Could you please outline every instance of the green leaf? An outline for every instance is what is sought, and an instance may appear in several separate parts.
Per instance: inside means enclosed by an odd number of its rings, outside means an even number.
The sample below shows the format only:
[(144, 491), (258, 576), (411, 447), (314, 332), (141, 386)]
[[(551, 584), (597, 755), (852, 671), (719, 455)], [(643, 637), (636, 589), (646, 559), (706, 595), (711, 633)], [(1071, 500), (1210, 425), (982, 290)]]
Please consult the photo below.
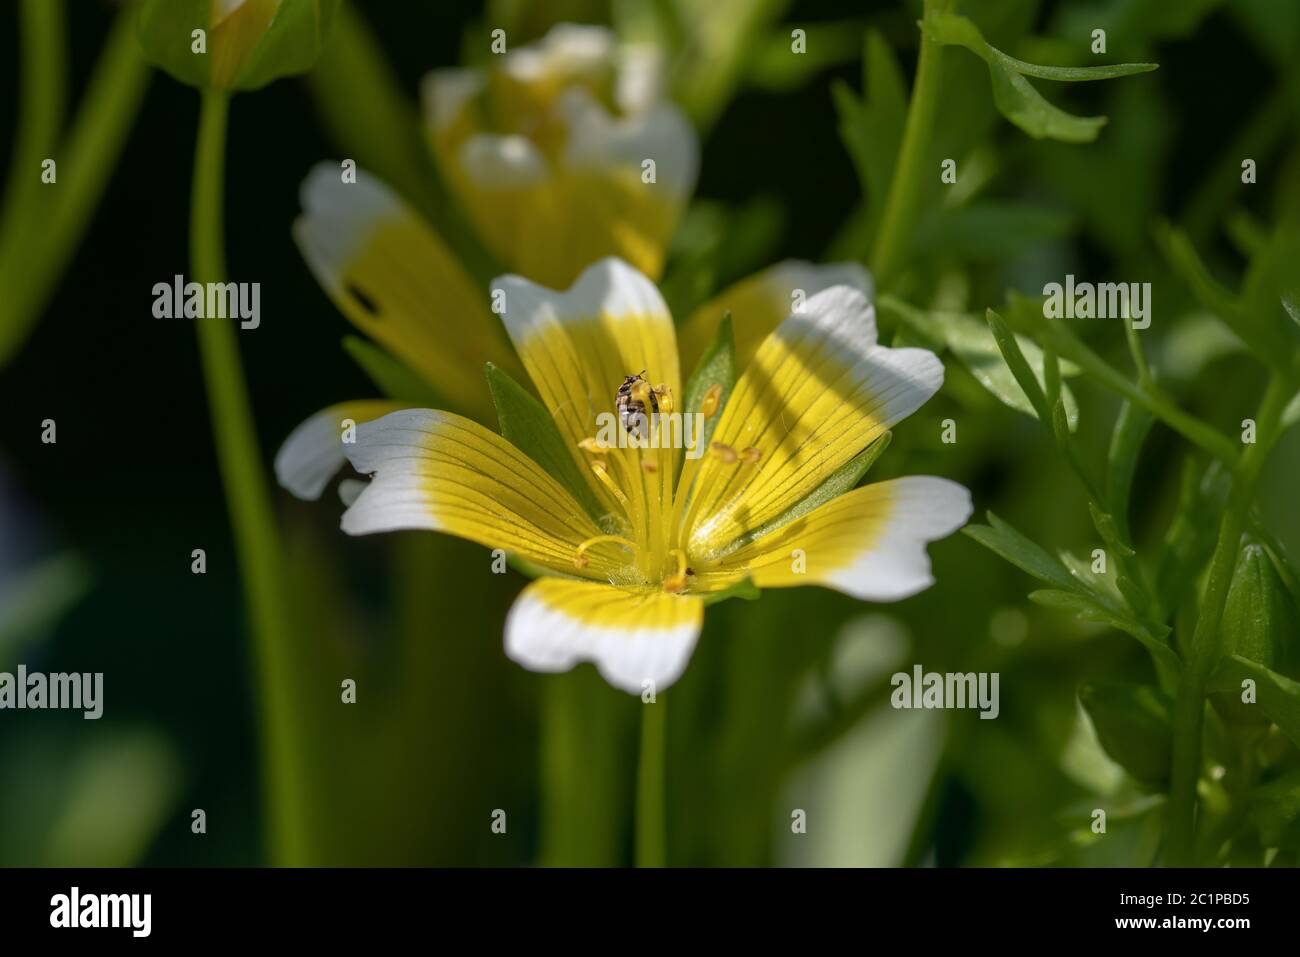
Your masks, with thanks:
[(497, 409), (502, 436), (527, 455), (568, 490), (592, 517), (598, 521), (605, 512), (582, 474), (574, 457), (570, 452), (552, 418), (543, 405), (505, 372), (491, 363), (486, 364), (486, 375), (490, 391)]
[(777, 27), (756, 43), (748, 64), (748, 79), (755, 86), (769, 91), (786, 92), (795, 90), (811, 81), (817, 74), (837, 65), (853, 61), (859, 50), (856, 21), (823, 21), (802, 26), (806, 33), (806, 51), (793, 56), (790, 28)]
[(1028, 75), (1057, 81), (1083, 81), (1108, 79), (1156, 70), (1156, 65), (1147, 63), (1109, 65), (1089, 67), (1053, 67), (1030, 64), (1010, 56), (987, 43), (976, 25), (967, 18), (950, 14), (932, 14), (922, 21), (921, 27), (931, 39), (939, 43), (964, 47), (985, 61), (990, 75), (995, 105), (1008, 120), (1035, 138), (1048, 138), (1069, 142), (1089, 142), (1095, 139), (1106, 118), (1073, 116), (1047, 102), (1023, 76)]
[(1038, 545), (992, 513), (987, 512), (988, 526), (968, 525), (962, 531), (1017, 567), (1038, 579), (1068, 591), (1074, 591), (1080, 588), (1074, 577), (1062, 563)]
[(387, 351), (358, 336), (348, 335), (342, 341), (343, 348), (386, 396), (395, 400), (412, 402), (416, 407), (442, 408), (447, 404), (421, 377)]
[(1296, 823), (1300, 818), (1300, 769), (1292, 768), (1273, 780), (1254, 789), (1249, 796), (1247, 817), (1258, 831), (1261, 843), (1267, 847), (1278, 847), (1284, 842), (1289, 831), (1293, 833)]
[[(246, 90), (256, 89), (281, 77), (305, 72), (312, 66), (322, 49), (341, 0), (246, 0), (223, 19), (215, 22), (216, 5), (209, 0), (140, 0), (137, 24), (138, 33), (146, 58), (182, 82), (195, 87)], [(204, 52), (194, 52), (195, 31), (203, 31)], [(221, 69), (221, 75), (213, 75), (213, 69)]]
[(1106, 490), (1107, 504), (1119, 537), (1126, 542), (1131, 539), (1128, 515), (1131, 489), (1141, 448), (1155, 420), (1151, 413), (1125, 401), (1121, 405), (1112, 433), (1108, 452)]
[(713, 341), (700, 359), (685, 388), (682, 412), (698, 414), (707, 393), (715, 385), (721, 389), (717, 409), (705, 422), (701, 433), (700, 444), (702, 449), (707, 449), (724, 407), (735, 385), (736, 375), (734, 347), (729, 311), (720, 321)]
[(1171, 702), (1155, 687), (1117, 682), (1097, 682), (1083, 685), (1079, 691), (1079, 699), (1091, 719), (1099, 740), (1106, 753), (1137, 780), (1149, 784), (1159, 784), (1167, 778), (1170, 769), (1172, 750)]
[(806, 497), (779, 516), (770, 520), (758, 529), (742, 535), (728, 549), (728, 553), (750, 543), (801, 517), (821, 505), (854, 488), (874, 463), (889, 446), (893, 433), (885, 432), (867, 447), (834, 472)]
[(1235, 694), (1239, 702), (1243, 691), (1242, 682), (1248, 679), (1254, 682), (1257, 705), (1282, 731), (1294, 743), (1300, 748), (1300, 683), (1285, 677), (1258, 663), (1237, 655), (1229, 655), (1223, 659), (1216, 671), (1211, 686), (1212, 690)]
[(754, 583), (751, 578), (747, 577), (742, 580), (731, 585), (724, 589), (704, 594), (701, 599), (706, 607), (730, 599), (735, 598), (749, 601), (758, 599), (761, 595), (761, 591)]
[(1125, 612), (1109, 606), (1097, 597), (1077, 590), (1071, 591), (1048, 589), (1031, 592), (1028, 598), (1039, 604), (1071, 613), (1082, 620), (1105, 625), (1124, 632), (1135, 638), (1165, 665), (1176, 671), (1181, 670), (1181, 663), (1174, 651), (1144, 625)]
[(939, 209), (918, 226), (912, 245), (916, 255), (931, 258), (951, 258), (981, 262), (997, 262), (1011, 259), (1068, 234), (1076, 220), (1072, 214), (1030, 203), (995, 200), (979, 200), (957, 207)]
[[(1028, 411), (1050, 428), (1051, 424), (1051, 413), (1043, 387), (1042, 366), (1042, 353), (1038, 350), (1037, 361), (1040, 374), (1035, 374), (1028, 361), (1019, 340), (996, 312), (988, 308), (986, 316), (995, 344), (1004, 361), (1000, 368), (1006, 370), (1020, 390), (1020, 398), (1015, 402), (1002, 399), (1014, 408), (1025, 410), (1024, 403), (1028, 402)], [(1008, 388), (1002, 388), (1014, 396), (1014, 390)], [(979, 379), (980, 375), (972, 366), (972, 371)], [(986, 384), (1001, 399), (999, 392)], [(968, 351), (972, 351), (967, 343), (962, 343)], [(953, 352), (961, 356), (960, 352), (954, 347)], [(999, 382), (1005, 383), (1005, 378), (998, 378)]]

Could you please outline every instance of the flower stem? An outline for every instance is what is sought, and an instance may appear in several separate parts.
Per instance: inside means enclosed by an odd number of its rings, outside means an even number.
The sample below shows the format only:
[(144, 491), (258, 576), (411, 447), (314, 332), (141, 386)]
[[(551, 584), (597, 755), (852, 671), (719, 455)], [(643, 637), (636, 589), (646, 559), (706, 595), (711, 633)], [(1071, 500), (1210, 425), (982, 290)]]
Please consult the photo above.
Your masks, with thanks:
[(1280, 377), (1271, 378), (1256, 418), (1256, 443), (1247, 446), (1238, 463), (1232, 493), (1220, 524), (1219, 533), (1174, 711), (1174, 736), (1167, 820), (1166, 861), (1169, 866), (1191, 866), (1195, 855), (1197, 787), (1200, 775), (1204, 710), (1208, 682), (1221, 657), (1222, 643), (1220, 624), (1255, 486), (1278, 431), (1278, 420), (1290, 394)]
[(666, 865), (665, 777), (667, 730), (665, 697), (660, 693), (655, 701), (643, 705), (639, 762), (637, 784), (635, 843), (635, 862), (638, 867), (662, 867)]
[[(307, 851), (304, 777), (301, 772), (301, 750), (296, 746), (295, 707), (287, 678), (291, 664), (288, 641), (291, 620), (283, 586), (279, 544), (235, 336), (235, 325), (226, 319), (197, 319), (197, 334), (223, 484), (229, 506), (244, 589), (249, 606), (262, 711), (263, 785), (269, 823), (270, 857), (274, 864), (305, 864)], [(191, 272), (198, 283), (225, 280), (223, 208), (225, 151), (229, 101), (225, 92), (208, 90), (203, 93), (194, 166), (191, 205)]]
[[(119, 14), (87, 85), (87, 93), (60, 145), (63, 90), (61, 31), (55, 29), (61, 4), (32, 0), (24, 5), (24, 68), (22, 117), (0, 224), (0, 324), (0, 367), (12, 359), (38, 316), (83, 231), (113, 169), (146, 87), (150, 72), (139, 52), (132, 10)], [(47, 158), (58, 159), (56, 181), (42, 184), (40, 163)]]
[[(922, 32), (919, 60), (901, 145), (875, 244), (871, 264), (878, 282), (883, 284), (893, 277), (906, 254), (916, 223), (916, 212), (921, 199), (922, 176), (928, 175), (925, 162), (932, 138), (938, 109), (942, 72), (943, 46)], [(924, 12), (927, 17), (948, 7), (950, 0), (925, 0)]]

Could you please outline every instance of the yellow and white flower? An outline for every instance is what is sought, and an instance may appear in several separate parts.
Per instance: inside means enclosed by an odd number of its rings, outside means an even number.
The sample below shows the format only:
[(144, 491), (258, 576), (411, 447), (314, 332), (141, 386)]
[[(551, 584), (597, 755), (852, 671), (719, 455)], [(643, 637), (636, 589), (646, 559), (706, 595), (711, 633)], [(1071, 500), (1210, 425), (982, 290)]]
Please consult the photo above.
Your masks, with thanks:
[(505, 550), (547, 573), (524, 588), (506, 621), (505, 646), (509, 657), (532, 670), (554, 672), (590, 660), (613, 686), (639, 694), (649, 681), (661, 690), (680, 676), (697, 641), (707, 600), (747, 579), (760, 588), (817, 583), (872, 602), (902, 599), (933, 584), (925, 545), (958, 529), (971, 514), (969, 492), (955, 483), (936, 477), (909, 477), (859, 487), (812, 508), (799, 508), (829, 477), (933, 395), (943, 382), (943, 364), (926, 349), (889, 349), (877, 344), (873, 310), (862, 291), (841, 284), (812, 295), (762, 340), (723, 404), (712, 389), (696, 411), (715, 424), (707, 454), (695, 459), (674, 448), (606, 448), (592, 442), (601, 414), (614, 412), (616, 391), (625, 376), (645, 370), (649, 381), (664, 384), (659, 407), (671, 407), (683, 391), (675, 328), (657, 287), (634, 267), (611, 257), (588, 268), (567, 292), (556, 292), (517, 276), (502, 277), (492, 288), (504, 296), (505, 330), (587, 484), (580, 497), (599, 504), (591, 508), (509, 441), (472, 420), (449, 412), (405, 408), (361, 424), (344, 450), (357, 471), (373, 478), (342, 516), (343, 531), (356, 535), (403, 529), (432, 529)]
[(494, 57), (486, 69), (441, 69), (427, 75), (422, 90), (428, 138), (443, 175), (490, 250), (512, 270), (557, 289), (569, 285), (585, 265), (611, 254), (626, 259), (652, 278), (660, 276), (668, 243), (695, 184), (699, 150), (696, 135), (682, 111), (661, 97), (654, 48), (619, 45), (613, 33), (603, 27), (559, 24), (540, 41)]

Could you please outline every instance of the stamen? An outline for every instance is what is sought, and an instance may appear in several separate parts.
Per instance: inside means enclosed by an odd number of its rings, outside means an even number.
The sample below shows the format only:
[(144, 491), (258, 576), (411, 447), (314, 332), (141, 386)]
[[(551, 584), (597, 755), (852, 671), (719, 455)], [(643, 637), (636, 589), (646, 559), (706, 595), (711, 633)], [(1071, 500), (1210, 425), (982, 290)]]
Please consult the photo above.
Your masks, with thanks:
[(615, 484), (609, 475), (607, 466), (601, 460), (590, 463), (590, 468), (597, 478), (626, 509), (630, 509), (630, 504), (626, 496)]
[(612, 542), (624, 545), (635, 553), (636, 547), (635, 543), (624, 537), (612, 535), (602, 535), (592, 537), (579, 544), (575, 551), (573, 561), (575, 568), (583, 568), (589, 563), (584, 554), (587, 550), (597, 544), (604, 542)]
[(754, 465), (758, 464), (762, 457), (762, 451), (753, 447), (747, 447), (740, 455), (741, 460), (747, 464)]
[(665, 579), (662, 586), (665, 591), (676, 593), (683, 591), (687, 586), (687, 557), (684, 551), (678, 548), (674, 548), (669, 551), (670, 556), (676, 556), (677, 570), (675, 574)]
[(716, 458), (726, 464), (734, 464), (738, 459), (738, 454), (734, 448), (722, 442), (714, 441), (710, 445), (710, 453)]
[(666, 383), (662, 383), (655, 386), (653, 391), (657, 399), (657, 406), (660, 413), (667, 414), (671, 413), (674, 408), (674, 403), (672, 393)]
[(722, 388), (720, 383), (715, 383), (708, 388), (701, 402), (700, 413), (706, 419), (710, 418), (717, 413), (721, 402), (721, 396)]
[(586, 437), (577, 444), (579, 448), (591, 454), (599, 455), (603, 455), (607, 453), (607, 448), (603, 446), (593, 437)]
[(640, 463), (640, 466), (644, 472), (651, 474), (655, 473), (659, 470), (657, 464), (651, 461), (645, 460)]

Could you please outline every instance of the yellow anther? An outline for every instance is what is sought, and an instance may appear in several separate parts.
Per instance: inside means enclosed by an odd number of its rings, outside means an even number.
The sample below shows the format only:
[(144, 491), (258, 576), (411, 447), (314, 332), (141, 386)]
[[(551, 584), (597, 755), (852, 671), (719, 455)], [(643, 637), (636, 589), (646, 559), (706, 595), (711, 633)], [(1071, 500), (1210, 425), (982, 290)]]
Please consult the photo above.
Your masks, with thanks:
[(741, 460), (747, 464), (754, 465), (758, 463), (762, 457), (762, 451), (753, 447), (747, 447), (740, 455)]
[(684, 550), (675, 548), (670, 550), (670, 556), (676, 557), (677, 569), (675, 574), (665, 579), (662, 586), (665, 591), (675, 593), (683, 591), (687, 586), (687, 558)]
[(655, 386), (653, 391), (656, 397), (656, 403), (660, 413), (668, 414), (672, 412), (674, 408), (674, 403), (672, 393), (666, 383), (662, 383)]
[(713, 441), (710, 445), (710, 453), (716, 458), (726, 464), (734, 464), (739, 458), (738, 454), (734, 448), (724, 443)]
[(658, 467), (656, 463), (651, 461), (645, 460), (640, 463), (640, 466), (643, 471), (649, 474), (653, 474), (658, 471)]
[(631, 397), (637, 402), (644, 406), (648, 404), (650, 400), (652, 391), (650, 385), (643, 380), (638, 380), (631, 388), (630, 393)]
[(625, 508), (630, 507), (628, 499), (618, 488), (608, 474), (608, 467), (601, 460), (590, 463), (590, 468), (597, 478)]
[(717, 413), (721, 402), (722, 387), (720, 383), (715, 383), (708, 388), (701, 403), (700, 414), (707, 419), (710, 418)]
[(581, 440), (578, 444), (579, 448), (589, 453), (600, 455), (606, 454), (607, 449), (603, 446), (593, 437), (588, 437)]
[(602, 535), (590, 538), (579, 544), (575, 551), (573, 563), (576, 568), (583, 568), (588, 564), (588, 560), (585, 556), (585, 552), (590, 548), (600, 543), (609, 542), (621, 544), (634, 551), (636, 547), (634, 542), (624, 537), (611, 535)]

